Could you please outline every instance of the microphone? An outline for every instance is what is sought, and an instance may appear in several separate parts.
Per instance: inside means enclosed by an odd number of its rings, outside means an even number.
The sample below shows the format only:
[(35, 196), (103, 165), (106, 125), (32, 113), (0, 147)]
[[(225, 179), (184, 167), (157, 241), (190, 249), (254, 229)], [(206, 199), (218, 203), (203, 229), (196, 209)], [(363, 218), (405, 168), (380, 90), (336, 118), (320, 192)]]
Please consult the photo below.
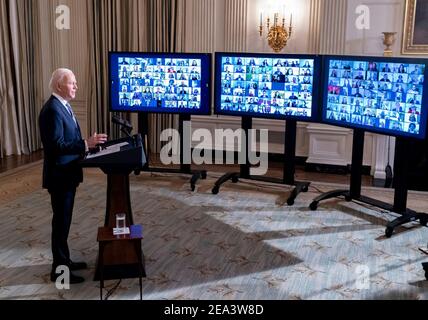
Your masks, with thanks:
[(112, 118), (112, 122), (116, 124), (122, 126), (120, 127), (124, 127), (129, 130), (132, 130), (133, 128), (132, 126), (127, 120), (119, 118), (118, 116), (113, 115)]
[(132, 138), (131, 133), (133, 129), (132, 125), (126, 120), (114, 115), (112, 117), (112, 122), (115, 124), (119, 125), (121, 128), (120, 130), (127, 136), (130, 138)]

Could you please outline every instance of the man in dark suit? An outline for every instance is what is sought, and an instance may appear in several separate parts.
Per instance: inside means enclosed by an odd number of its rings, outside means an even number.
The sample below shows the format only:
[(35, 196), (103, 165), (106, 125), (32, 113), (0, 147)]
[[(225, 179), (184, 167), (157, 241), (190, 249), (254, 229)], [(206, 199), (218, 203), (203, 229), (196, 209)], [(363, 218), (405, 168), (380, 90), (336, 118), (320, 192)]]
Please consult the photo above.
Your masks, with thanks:
[(50, 194), (53, 213), (51, 242), (53, 258), (52, 270), (50, 275), (51, 281), (56, 281), (60, 274), (56, 273), (59, 266), (67, 266), (70, 272), (70, 283), (84, 282), (84, 278), (74, 274), (70, 271), (88, 268), (85, 262), (75, 262), (71, 261), (67, 240), (71, 224), (74, 201), (77, 187), (83, 180), (83, 173), (78, 161), (84, 156), (86, 152), (100, 144), (105, 143), (108, 137), (104, 134), (95, 134), (86, 140), (82, 139), (79, 125), (68, 102), (75, 98), (77, 87), (76, 79), (72, 71), (67, 69), (57, 69), (52, 75), (50, 86), (52, 95), (42, 108), (39, 117), (39, 127), (44, 150), (43, 183), (43, 188), (47, 189)]

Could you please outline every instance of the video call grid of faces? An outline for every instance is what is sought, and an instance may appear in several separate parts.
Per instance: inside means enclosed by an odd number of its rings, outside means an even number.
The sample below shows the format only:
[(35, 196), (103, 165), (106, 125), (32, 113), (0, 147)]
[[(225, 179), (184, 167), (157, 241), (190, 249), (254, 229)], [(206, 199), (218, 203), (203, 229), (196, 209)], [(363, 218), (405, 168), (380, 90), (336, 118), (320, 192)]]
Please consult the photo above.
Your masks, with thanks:
[(119, 106), (124, 107), (133, 107), (137, 110), (144, 108), (166, 108), (189, 109), (201, 109), (201, 60), (184, 58), (179, 59), (163, 58), (120, 58), (118, 60), (119, 90)]
[(419, 134), (421, 116), (421, 112), (425, 66), (421, 64), (385, 63), (358, 61), (331, 60), (329, 68), (327, 108), (324, 115), (328, 121), (343, 122), (381, 129), (397, 131), (415, 135)]
[(224, 56), (221, 62), (222, 69), (221, 80), (221, 110), (226, 111), (302, 117), (312, 117), (312, 106), (314, 59), (290, 59), (255, 57), (232, 57)]

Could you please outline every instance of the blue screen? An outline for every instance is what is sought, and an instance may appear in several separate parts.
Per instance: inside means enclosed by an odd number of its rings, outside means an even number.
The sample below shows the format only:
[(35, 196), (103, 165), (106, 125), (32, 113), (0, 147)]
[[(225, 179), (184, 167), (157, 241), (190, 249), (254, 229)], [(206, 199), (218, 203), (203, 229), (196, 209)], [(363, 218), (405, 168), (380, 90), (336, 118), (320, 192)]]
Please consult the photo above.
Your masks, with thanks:
[(219, 114), (273, 118), (283, 119), (292, 118), (300, 120), (313, 120), (317, 112), (318, 98), (318, 82), (319, 62), (316, 56), (281, 55), (265, 54), (248, 54), (216, 53), (216, 93), (215, 112)]
[(324, 86), (324, 99), (322, 116), (325, 121), (333, 124), (364, 129), (389, 135), (425, 138), (427, 110), (426, 105), (427, 101), (426, 97), (427, 93), (426, 82), (427, 61), (420, 59), (379, 58), (361, 57), (357, 58), (347, 57), (329, 57), (325, 59), (324, 68), (326, 82)]
[(210, 72), (211, 56), (207, 54), (184, 54), (124, 53), (116, 52), (109, 55), (110, 66), (110, 87), (111, 111), (167, 113), (206, 114), (210, 114)]

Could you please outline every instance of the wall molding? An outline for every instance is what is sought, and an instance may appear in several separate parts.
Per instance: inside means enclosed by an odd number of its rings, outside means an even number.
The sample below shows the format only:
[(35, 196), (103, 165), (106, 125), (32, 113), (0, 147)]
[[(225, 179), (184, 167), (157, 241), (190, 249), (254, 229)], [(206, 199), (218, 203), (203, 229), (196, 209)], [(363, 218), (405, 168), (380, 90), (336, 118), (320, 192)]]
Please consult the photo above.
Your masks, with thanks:
[(225, 43), (225, 50), (228, 52), (245, 52), (247, 49), (247, 30), (248, 8), (248, 0), (225, 0), (225, 33), (224, 37)]

